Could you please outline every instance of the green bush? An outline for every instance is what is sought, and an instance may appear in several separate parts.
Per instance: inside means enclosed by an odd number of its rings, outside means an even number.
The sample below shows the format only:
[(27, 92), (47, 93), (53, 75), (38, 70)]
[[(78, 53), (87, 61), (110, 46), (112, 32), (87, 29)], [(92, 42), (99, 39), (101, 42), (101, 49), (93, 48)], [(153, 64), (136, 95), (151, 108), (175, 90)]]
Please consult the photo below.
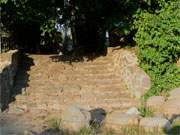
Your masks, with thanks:
[(168, 3), (158, 11), (157, 10), (154, 14), (146, 12), (145, 11), (140, 14), (137, 21), (135, 21), (135, 25), (138, 29), (135, 37), (135, 41), (137, 42), (138, 48), (137, 50), (140, 66), (150, 75), (152, 83), (151, 89), (144, 95), (144, 98), (147, 99), (147, 97), (154, 95), (159, 95), (163, 91), (167, 91), (171, 89), (180, 85), (180, 68), (177, 67), (176, 63), (179, 58), (180, 54), (180, 1), (178, 0), (173, 2)]

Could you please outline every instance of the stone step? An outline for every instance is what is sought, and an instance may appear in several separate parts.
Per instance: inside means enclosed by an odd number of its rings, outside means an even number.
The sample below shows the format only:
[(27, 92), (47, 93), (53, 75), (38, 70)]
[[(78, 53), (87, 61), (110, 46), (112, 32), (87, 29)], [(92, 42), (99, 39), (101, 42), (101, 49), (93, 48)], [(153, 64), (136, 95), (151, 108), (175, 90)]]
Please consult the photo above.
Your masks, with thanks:
[[(136, 99), (133, 99), (130, 93), (122, 81), (122, 77), (116, 74), (113, 61), (117, 56), (112, 53), (105, 57), (99, 57), (91, 61), (79, 62), (70, 64), (67, 62), (53, 62), (50, 55), (30, 55), (34, 60), (35, 65), (31, 66), (29, 70), (26, 74), (25, 78), (19, 77), (15, 88), (22, 92), (15, 97), (16, 100), (10, 104), (10, 112), (16, 111), (19, 112), (28, 112), (39, 113), (42, 111), (51, 112), (55, 111), (60, 112), (66, 105), (74, 104), (83, 108), (91, 109), (100, 108), (104, 109), (108, 112), (114, 110), (125, 111), (131, 107), (138, 105)], [(27, 82), (22, 83), (22, 80), (26, 79), (28, 78)], [(25, 72), (25, 70), (21, 70), (22, 76)]]
[(86, 69), (83, 69), (83, 71), (80, 70), (79, 72), (78, 70), (72, 71), (68, 70), (70, 71), (63, 70), (65, 71), (51, 72), (48, 73), (48, 71), (46, 71), (49, 76), (52, 72), (53, 74), (56, 73), (56, 75), (59, 74), (61, 74), (69, 76), (69, 75), (72, 76), (77, 75), (81, 75), (86, 74), (84, 75), (95, 74), (101, 75), (102, 73), (102, 75), (105, 74), (110, 74), (114, 73), (114, 69), (104, 69), (100, 70), (99, 68), (99, 70), (93, 69), (87, 69), (87, 72)]
[(44, 92), (49, 93), (49, 92), (53, 93), (62, 92), (60, 91), (69, 92), (67, 91), (72, 92), (86, 92), (84, 93), (93, 92), (91, 93), (96, 92), (102, 92), (106, 93), (106, 92), (108, 93), (113, 92), (111, 93), (118, 91), (116, 92), (129, 93), (131, 92), (129, 91), (124, 87), (120, 84), (115, 84), (113, 85), (109, 84), (103, 85), (91, 85), (89, 84), (80, 86), (75, 84), (71, 84), (65, 83), (67, 84), (62, 85), (64, 84), (55, 85), (51, 84), (53, 85), (47, 85), (37, 84), (26, 88), (27, 93), (28, 92), (32, 92), (36, 93), (41, 92), (39, 93)]
[(107, 71), (103, 73), (99, 73), (95, 71), (91, 72), (87, 72), (85, 73), (79, 72), (71, 72), (65, 73), (65, 74), (61, 72), (59, 73), (57, 72), (56, 74), (54, 73), (49, 74), (51, 73), (44, 73), (32, 75), (28, 78), (33, 78), (39, 80), (41, 79), (38, 77), (42, 77), (46, 76), (45, 79), (48, 77), (55, 76), (55, 75), (60, 78), (61, 76), (64, 77), (81, 77), (79, 78), (84, 77), (94, 77), (92, 76), (97, 77), (105, 77), (103, 78), (108, 77), (106, 78), (113, 76), (115, 77), (113, 78), (120, 78), (122, 77), (114, 72), (111, 72)]
[(64, 93), (61, 95), (50, 95), (35, 93), (37, 94), (29, 95), (31, 96), (26, 96), (20, 95), (16, 96), (16, 101), (14, 101), (18, 104), (36, 103), (40, 103), (38, 104), (45, 103), (56, 103), (58, 102), (62, 104), (67, 103), (79, 102), (80, 103), (90, 103), (99, 104), (103, 103), (107, 104), (116, 103), (134, 103), (136, 100), (128, 96), (129, 95), (123, 96), (124, 95), (115, 96), (101, 95), (97, 96), (94, 94), (88, 95), (74, 94)]
[(29, 100), (27, 99), (32, 99), (31, 101), (36, 99), (38, 100), (42, 98), (42, 96), (45, 100), (48, 99), (54, 99), (52, 98), (59, 100), (63, 98), (63, 99), (68, 98), (71, 100), (73, 99), (71, 98), (81, 98), (79, 99), (86, 98), (84, 99), (88, 98), (90, 99), (95, 98), (95, 100), (100, 99), (113, 99), (111, 98), (115, 99), (119, 99), (121, 98), (122, 100), (127, 98), (131, 97), (129, 93), (121, 92), (98, 92), (100, 91), (89, 93), (91, 92), (81, 92), (77, 93), (79, 92), (74, 93), (74, 91), (60, 92), (61, 91), (57, 92), (46, 91), (42, 91), (40, 92), (32, 92), (27, 95), (24, 95), (16, 96), (16, 101), (25, 101), (26, 99)]
[(63, 109), (64, 104), (65, 105), (74, 104), (83, 106), (90, 109), (90, 108), (92, 109), (97, 108), (101, 108), (107, 111), (116, 110), (120, 110), (122, 111), (127, 110), (131, 107), (133, 107), (137, 106), (137, 102), (134, 100), (130, 100), (130, 98), (128, 102), (127, 98), (125, 103), (125, 101), (115, 100), (108, 101), (106, 100), (100, 100), (95, 102), (89, 101), (84, 102), (83, 100), (79, 101), (77, 100), (73, 100), (67, 101), (69, 100), (64, 100), (64, 102), (57, 102), (57, 100), (54, 100), (53, 103), (51, 99), (51, 102), (47, 100), (41, 101), (37, 101), (33, 103), (34, 102), (16, 102), (16, 104), (12, 104), (10, 105), (11, 111), (11, 113), (14, 108), (14, 110), (19, 109), (24, 111), (24, 112), (28, 111), (32, 111), (34, 112), (42, 110), (50, 111), (51, 112), (56, 110), (57, 111)]
[(100, 73), (93, 71), (95, 73), (85, 72), (87, 73), (82, 73), (68, 72), (67, 74), (61, 73), (56, 73), (50, 74), (46, 73), (42, 74), (37, 74), (29, 77), (30, 81), (31, 80), (37, 81), (42, 79), (39, 78), (43, 78), (43, 80), (48, 80), (53, 78), (53, 77), (62, 80), (60, 79), (76, 78), (90, 78), (90, 79), (94, 77), (95, 78), (103, 79), (115, 77), (116, 78), (121, 78), (118, 76), (116, 76), (114, 72), (107, 72), (109, 71), (102, 73)]
[[(35, 80), (28, 82), (28, 85), (33, 86), (44, 87), (42, 86), (46, 87), (45, 86), (51, 89), (55, 85), (59, 87), (63, 87), (63, 85), (76, 85), (81, 84), (81, 87), (89, 85), (90, 87), (91, 85), (103, 88), (106, 87), (116, 87), (123, 88), (121, 87), (125, 85), (121, 82), (117, 80), (113, 80), (109, 79), (110, 80), (106, 79), (108, 80), (104, 79), (96, 79), (92, 80), (94, 79), (89, 80), (83, 79), (84, 80), (76, 79), (76, 80), (72, 78), (73, 79), (66, 80), (68, 81), (64, 80), (60, 80), (62, 81), (57, 80), (53, 80), (41, 81), (43, 82), (36, 80)], [(53, 83), (54, 82), (51, 81), (58, 81)]]

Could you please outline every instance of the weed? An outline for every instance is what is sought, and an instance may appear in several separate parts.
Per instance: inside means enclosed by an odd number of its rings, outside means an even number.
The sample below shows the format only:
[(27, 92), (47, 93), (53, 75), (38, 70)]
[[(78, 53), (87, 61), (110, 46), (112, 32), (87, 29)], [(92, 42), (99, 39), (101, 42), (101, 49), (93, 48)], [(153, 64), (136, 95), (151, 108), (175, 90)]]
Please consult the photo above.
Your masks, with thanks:
[(61, 124), (61, 119), (53, 118), (49, 121), (50, 123), (51, 128), (56, 130), (60, 130)]

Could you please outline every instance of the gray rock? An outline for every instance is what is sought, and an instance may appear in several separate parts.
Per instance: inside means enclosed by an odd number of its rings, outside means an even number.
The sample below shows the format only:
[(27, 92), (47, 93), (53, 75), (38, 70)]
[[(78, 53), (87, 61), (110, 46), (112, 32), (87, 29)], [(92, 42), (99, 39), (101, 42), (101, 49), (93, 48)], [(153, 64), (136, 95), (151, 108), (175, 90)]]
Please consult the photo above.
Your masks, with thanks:
[(96, 126), (100, 126), (104, 119), (105, 119), (106, 115), (106, 114), (105, 110), (104, 110), (100, 108), (96, 109), (90, 110), (91, 116), (91, 122), (92, 124), (96, 124)]
[(118, 133), (120, 133), (122, 128), (128, 128), (130, 125), (130, 127), (134, 126), (138, 126), (139, 122), (139, 116), (137, 115), (131, 114), (133, 115), (128, 114), (124, 114), (120, 112), (114, 112), (110, 114), (107, 114), (107, 116), (103, 124), (103, 127), (106, 129), (112, 130)]
[(89, 126), (90, 118), (91, 120), (90, 112), (87, 111), (79, 108), (75, 106), (67, 106), (62, 112), (61, 118), (62, 122), (62, 124), (61, 122), (63, 128), (71, 131), (78, 131), (82, 128), (86, 126), (88, 127)]
[(133, 107), (131, 108), (125, 113), (131, 115), (136, 114), (134, 115), (139, 115), (140, 113), (136, 107)]
[(174, 98), (180, 99), (180, 87), (179, 87), (177, 88), (176, 88), (170, 91), (170, 94), (169, 99), (176, 99)]
[(159, 112), (160, 108), (165, 102), (165, 98), (162, 96), (153, 96), (149, 98), (148, 99), (146, 103), (146, 107), (152, 111), (157, 112)]
[(171, 125), (169, 121), (167, 119), (158, 117), (146, 117), (148, 118), (143, 118), (140, 120), (140, 124), (139, 124), (141, 128), (142, 128), (146, 131), (154, 131), (152, 130), (165, 131), (163, 130), (169, 131), (171, 129)]
[(176, 99), (171, 99), (166, 101), (161, 107), (160, 111), (169, 119), (172, 119), (178, 115), (180, 115), (180, 99), (174, 98)]
[(138, 59), (135, 53), (135, 51), (125, 50), (127, 49), (122, 49), (119, 53), (119, 55), (115, 65), (117, 69), (118, 68), (121, 69), (121, 70), (119, 74), (123, 77), (122, 78), (125, 83), (127, 87), (132, 93), (135, 97), (140, 98), (141, 94), (142, 95), (147, 91), (148, 91), (151, 86), (151, 82), (150, 78), (145, 72), (145, 71), (138, 66)]

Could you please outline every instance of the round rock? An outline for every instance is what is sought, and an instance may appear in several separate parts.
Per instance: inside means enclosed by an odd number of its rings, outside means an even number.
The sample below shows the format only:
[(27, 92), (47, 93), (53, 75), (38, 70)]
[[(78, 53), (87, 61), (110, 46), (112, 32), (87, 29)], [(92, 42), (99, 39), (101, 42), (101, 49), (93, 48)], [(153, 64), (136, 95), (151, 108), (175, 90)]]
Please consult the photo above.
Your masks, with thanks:
[(121, 128), (128, 128), (129, 126), (133, 127), (131, 126), (138, 126), (139, 122), (139, 116), (137, 115), (131, 114), (133, 115), (127, 114), (126, 114), (119, 112), (114, 112), (110, 114), (107, 114), (107, 116), (104, 122), (103, 126), (105, 129), (109, 129), (114, 131), (118, 133), (118, 132), (120, 133), (121, 132)]
[(166, 101), (162, 106), (161, 109), (160, 109), (163, 114), (169, 119), (171, 119), (177, 116), (178, 115), (180, 115), (180, 99), (174, 98), (176, 99), (171, 99)]
[(90, 117), (90, 112), (87, 111), (83, 109), (81, 109), (75, 106), (70, 106), (66, 107), (62, 112), (61, 115), (62, 124), (61, 122), (63, 128), (68, 130), (71, 131), (78, 131), (82, 128), (87, 126), (88, 127), (90, 122), (91, 116)]
[(176, 98), (180, 100), (180, 87), (175, 89), (174, 89), (170, 91), (170, 94), (169, 99), (175, 99)]
[(166, 130), (164, 131), (169, 131), (171, 129), (171, 125), (169, 121), (167, 119), (158, 117), (145, 117), (147, 118), (142, 118), (140, 121), (140, 127), (146, 131), (153, 131), (155, 130), (162, 131)]
[(156, 112), (159, 111), (160, 107), (164, 104), (165, 100), (166, 99), (162, 96), (153, 96), (149, 98), (148, 99), (146, 103), (146, 107), (151, 110)]

